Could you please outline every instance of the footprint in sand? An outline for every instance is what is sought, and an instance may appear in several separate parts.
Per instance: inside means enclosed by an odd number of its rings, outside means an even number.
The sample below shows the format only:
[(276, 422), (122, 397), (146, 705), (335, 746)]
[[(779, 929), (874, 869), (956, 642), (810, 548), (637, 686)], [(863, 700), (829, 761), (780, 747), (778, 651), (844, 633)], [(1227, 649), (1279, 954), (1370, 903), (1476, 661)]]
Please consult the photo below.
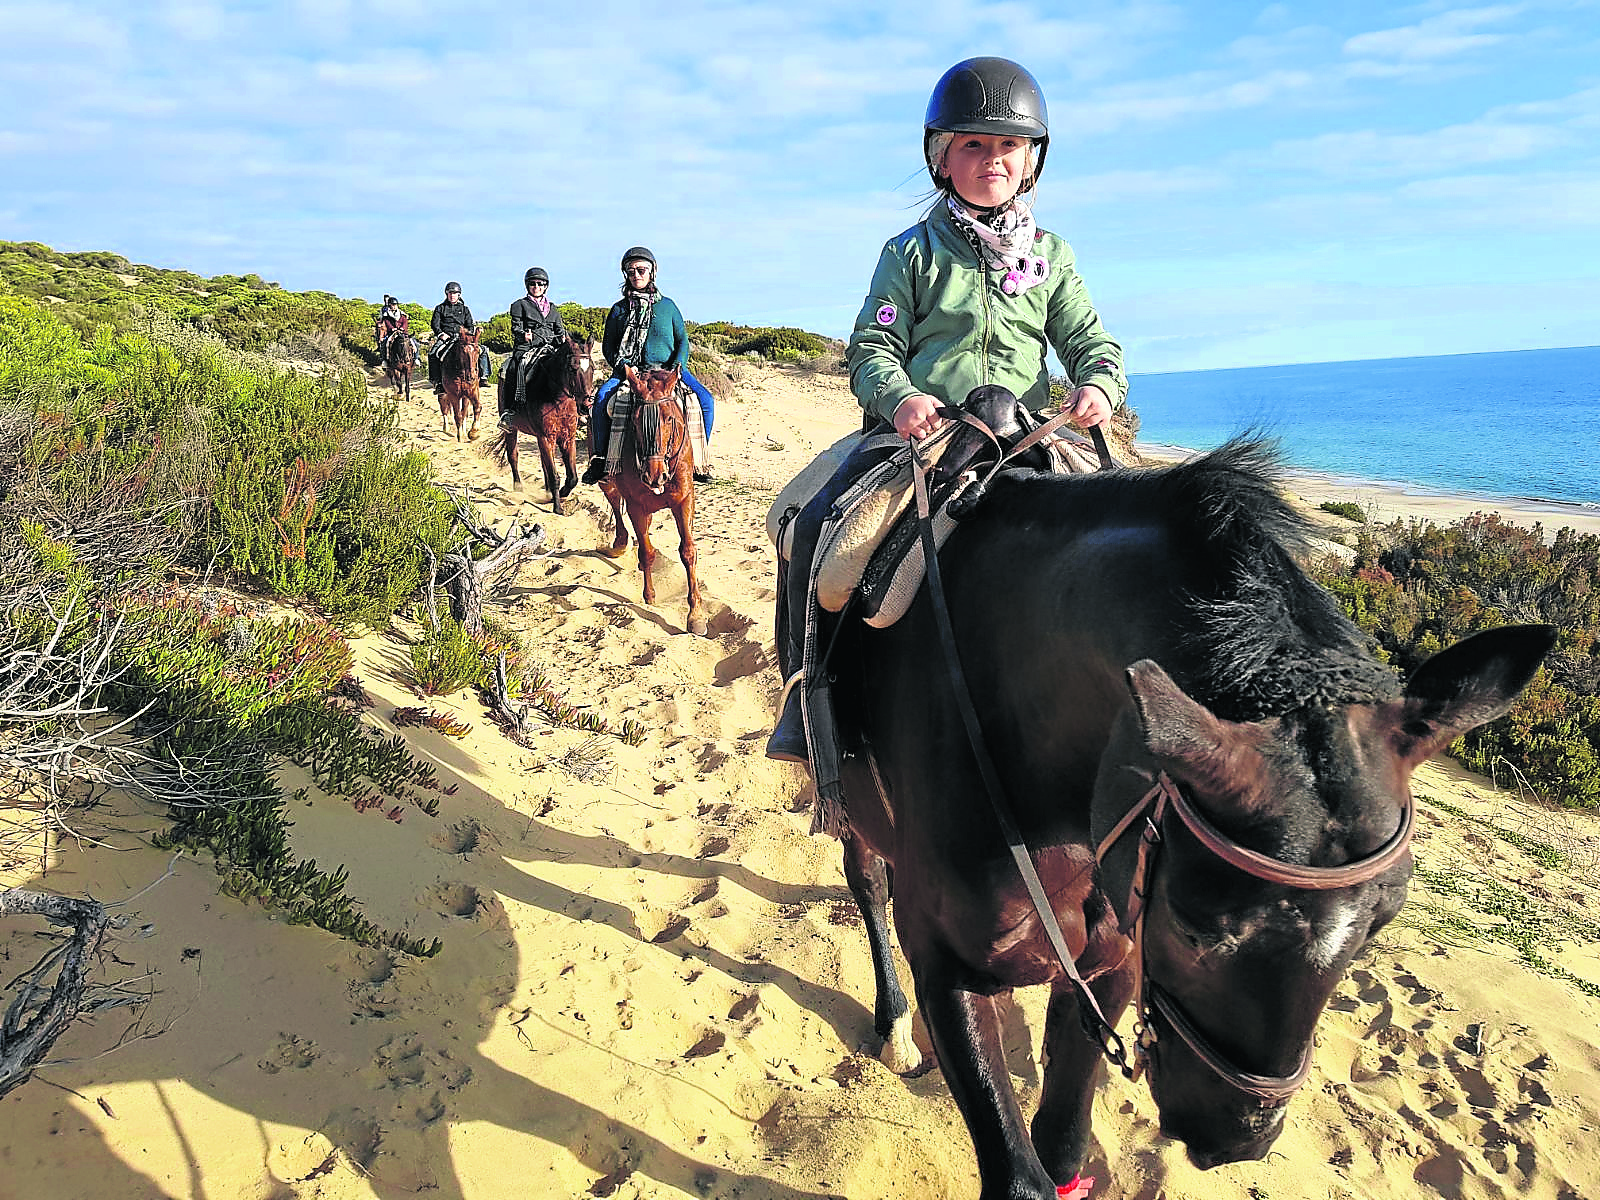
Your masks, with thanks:
[(469, 918), (475, 915), (479, 904), (479, 896), (477, 890), (468, 885), (460, 883), (439, 884), (428, 894), (427, 901), (429, 906), (444, 914), (460, 917)]
[(313, 1065), (321, 1055), (319, 1048), (311, 1041), (289, 1033), (280, 1033), (280, 1042), (269, 1055), (258, 1061), (258, 1068), (268, 1074), (276, 1074), (285, 1069), (305, 1069)]
[(468, 855), (478, 848), (481, 838), (481, 828), (476, 821), (469, 818), (446, 827), (430, 839), (431, 844), (449, 854)]

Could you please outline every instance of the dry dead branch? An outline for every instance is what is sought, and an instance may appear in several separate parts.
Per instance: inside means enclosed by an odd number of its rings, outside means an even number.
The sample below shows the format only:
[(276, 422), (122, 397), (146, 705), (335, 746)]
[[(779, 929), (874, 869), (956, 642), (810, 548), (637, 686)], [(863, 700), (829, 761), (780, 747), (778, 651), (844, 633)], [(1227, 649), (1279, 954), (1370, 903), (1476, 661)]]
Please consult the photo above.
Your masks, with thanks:
[(71, 927), (71, 935), (53, 946), (35, 965), (12, 982), (19, 992), (0, 1021), (0, 1097), (24, 1082), (63, 1031), (69, 1026), (82, 1008), (89, 959), (98, 949), (109, 919), (103, 906), (92, 899), (62, 897), (25, 889), (0, 889), (0, 917), (40, 916), (56, 925)]
[[(433, 589), (439, 586), (440, 567), (444, 569), (443, 587), (449, 599), (451, 616), (473, 637), (482, 637), (484, 632), (482, 611), (484, 595), (506, 584), (520, 567), (535, 555), (544, 542), (546, 531), (536, 523), (525, 528), (514, 519), (503, 536), (491, 526), (480, 525), (463, 497), (450, 493), (456, 510), (456, 518), (469, 535), (469, 540), (445, 555), (441, 564), (428, 552), (432, 570), (426, 596), (429, 612), (436, 627), (438, 618)], [(473, 556), (476, 547), (487, 547), (490, 551), (479, 559)]]

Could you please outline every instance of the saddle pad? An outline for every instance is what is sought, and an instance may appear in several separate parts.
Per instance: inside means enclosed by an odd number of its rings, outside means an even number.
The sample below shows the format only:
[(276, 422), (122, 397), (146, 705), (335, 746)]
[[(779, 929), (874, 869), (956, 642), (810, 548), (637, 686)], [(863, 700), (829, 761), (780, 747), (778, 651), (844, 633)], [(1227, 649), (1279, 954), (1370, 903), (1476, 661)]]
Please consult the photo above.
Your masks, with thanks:
[(782, 559), (788, 560), (792, 536), (792, 526), (780, 545), (780, 532), (785, 511), (803, 509), (831, 478), (864, 436), (857, 431), (844, 436), (819, 454), (783, 487), (770, 508), (766, 520), (768, 537)]
[[(923, 542), (919, 536), (912, 543), (904, 556), (895, 567), (882, 588), (882, 597), (875, 611), (862, 617), (867, 625), (880, 629), (888, 628), (903, 616), (917, 596), (925, 577), (925, 560)], [(932, 522), (936, 548), (941, 549), (958, 523), (947, 514), (945, 505), (941, 504), (934, 510)]]

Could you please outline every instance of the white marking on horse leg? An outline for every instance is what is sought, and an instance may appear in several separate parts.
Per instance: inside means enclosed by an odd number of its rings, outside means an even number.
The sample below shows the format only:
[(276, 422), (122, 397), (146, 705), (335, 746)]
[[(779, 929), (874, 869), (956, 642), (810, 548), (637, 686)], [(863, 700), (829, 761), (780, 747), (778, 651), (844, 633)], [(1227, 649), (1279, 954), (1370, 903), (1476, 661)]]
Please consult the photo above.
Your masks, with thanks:
[(1352, 904), (1346, 904), (1318, 937), (1307, 946), (1307, 958), (1311, 965), (1318, 969), (1325, 969), (1336, 961), (1354, 934), (1359, 916), (1357, 908)]
[(897, 1075), (908, 1075), (921, 1065), (922, 1057), (912, 1037), (913, 1017), (908, 1011), (894, 1022), (889, 1036), (885, 1040), (879, 1056), (881, 1062)]

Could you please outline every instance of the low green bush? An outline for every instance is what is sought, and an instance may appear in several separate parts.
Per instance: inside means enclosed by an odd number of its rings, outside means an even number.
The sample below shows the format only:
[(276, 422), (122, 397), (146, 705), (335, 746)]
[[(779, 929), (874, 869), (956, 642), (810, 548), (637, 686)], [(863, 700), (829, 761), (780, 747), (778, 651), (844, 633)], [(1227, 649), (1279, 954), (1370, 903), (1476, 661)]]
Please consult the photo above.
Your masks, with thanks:
[(609, 311), (609, 307), (592, 307), (580, 305), (575, 302), (568, 302), (558, 306), (564, 325), (571, 333), (582, 336), (593, 342), (600, 341), (603, 337), (605, 320)]
[(509, 312), (496, 313), (488, 322), (480, 322), (480, 339), (483, 345), (495, 353), (502, 354), (509, 353), (515, 346)]
[(1560, 630), (1557, 645), (1510, 713), (1454, 742), (1449, 753), (1478, 770), (1497, 775), (1503, 765), (1514, 767), (1541, 795), (1570, 807), (1600, 807), (1600, 573), (1600, 536), (1561, 529), (1547, 545), (1539, 525), (1530, 530), (1507, 523), (1497, 515), (1477, 513), (1444, 527), (1420, 520), (1400, 521), (1358, 533), (1355, 561), (1347, 567), (1328, 557), (1317, 564), (1320, 580), (1337, 597), (1352, 620), (1375, 639), (1380, 656), (1409, 673), (1426, 658), (1470, 634), (1509, 623), (1549, 622)]
[(726, 353), (733, 354), (756, 353), (772, 361), (795, 361), (799, 358), (822, 354), (828, 347), (828, 343), (820, 336), (792, 327), (746, 329), (741, 327), (729, 336)]
[(466, 632), (459, 622), (446, 614), (441, 617), (438, 626), (426, 632), (421, 640), (411, 646), (411, 658), (416, 686), (425, 695), (448, 695), (470, 686), (482, 687), (486, 680), (485, 646)]
[(1366, 523), (1366, 512), (1358, 505), (1352, 502), (1334, 502), (1330, 501), (1319, 504), (1319, 510), (1359, 523)]

